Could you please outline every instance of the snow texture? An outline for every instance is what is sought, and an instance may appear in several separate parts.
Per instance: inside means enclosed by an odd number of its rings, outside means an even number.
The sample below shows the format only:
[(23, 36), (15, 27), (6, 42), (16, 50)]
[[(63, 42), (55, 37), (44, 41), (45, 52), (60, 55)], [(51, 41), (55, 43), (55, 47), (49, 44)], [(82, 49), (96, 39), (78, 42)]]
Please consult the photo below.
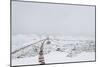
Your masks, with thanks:
[(44, 56), (45, 62), (46, 64), (51, 63), (56, 63), (71, 62), (87, 61), (94, 61), (95, 59), (95, 38), (93, 37), (86, 37), (70, 36), (54, 35), (39, 35), (35, 34), (25, 35), (21, 34), (19, 35), (13, 35), (12, 38), (12, 52), (11, 50), (12, 54), (11, 53), (12, 57), (12, 66), (21, 65), (39, 64), (38, 59), (38, 55), (41, 44), (41, 43), (43, 40), (44, 39), (48, 37), (49, 37), (49, 42), (47, 41), (45, 42), (43, 52), (44, 50)]

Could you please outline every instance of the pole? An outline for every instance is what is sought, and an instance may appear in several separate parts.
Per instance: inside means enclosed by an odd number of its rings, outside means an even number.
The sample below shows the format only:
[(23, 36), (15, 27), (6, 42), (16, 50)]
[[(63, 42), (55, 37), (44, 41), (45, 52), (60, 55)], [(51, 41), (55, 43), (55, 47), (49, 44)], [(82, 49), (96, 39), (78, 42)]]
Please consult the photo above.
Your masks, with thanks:
[(44, 55), (43, 52), (43, 48), (44, 44), (47, 39), (45, 39), (42, 44), (40, 48), (39, 54), (39, 58), (37, 59), (39, 59), (39, 63), (42, 65), (46, 64), (45, 63)]

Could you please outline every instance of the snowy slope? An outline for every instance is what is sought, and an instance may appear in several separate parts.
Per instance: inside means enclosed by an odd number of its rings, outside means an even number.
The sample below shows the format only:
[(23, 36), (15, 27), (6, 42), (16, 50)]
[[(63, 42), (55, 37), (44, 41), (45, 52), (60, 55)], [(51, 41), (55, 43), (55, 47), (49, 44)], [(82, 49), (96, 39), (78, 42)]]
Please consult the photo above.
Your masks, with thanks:
[[(65, 56), (68, 54), (66, 52), (62, 52), (54, 51), (56, 52), (52, 52), (46, 55), (45, 56), (45, 61), (47, 64), (50, 63), (58, 63), (69, 62), (73, 62), (86, 61), (94, 61), (95, 59), (95, 53), (93, 52), (82, 52), (82, 53), (77, 55), (76, 57), (71, 57), (73, 58)], [(12, 64), (13, 66), (20, 65), (31, 65), (29, 64), (33, 65), (31, 64), (35, 65), (33, 64), (39, 64), (38, 61), (38, 56), (36, 56), (34, 57), (22, 58), (18, 59), (14, 59), (12, 60)]]
[[(47, 41), (44, 43), (44, 47), (43, 51), (44, 49), (45, 61), (47, 63), (54, 63), (67, 62), (82, 61), (90, 61), (95, 60), (95, 39), (94, 37), (90, 37), (70, 36), (54, 35), (49, 35), (49, 40), (52, 43), (48, 44), (46, 43)], [(47, 36), (48, 38), (48, 35), (39, 35), (35, 34), (25, 35), (19, 34), (21, 35), (13, 35), (12, 38), (12, 64), (14, 65), (18, 65), (33, 64), (38, 64), (38, 55), (42, 40), (46, 38)], [(22, 47), (26, 47), (27, 48), (22, 49), (21, 48), (24, 48)], [(19, 50), (20, 51), (16, 51), (18, 52), (15, 51), (18, 50)], [(30, 46), (28, 47), (25, 46)], [(21, 49), (22, 50), (20, 50), (18, 49)]]

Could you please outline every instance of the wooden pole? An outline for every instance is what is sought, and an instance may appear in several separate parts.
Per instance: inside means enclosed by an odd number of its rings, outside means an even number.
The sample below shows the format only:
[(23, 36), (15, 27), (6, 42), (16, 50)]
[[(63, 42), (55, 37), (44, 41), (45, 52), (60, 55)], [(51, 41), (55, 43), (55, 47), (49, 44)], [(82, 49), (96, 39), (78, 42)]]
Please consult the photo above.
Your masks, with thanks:
[(47, 39), (45, 39), (42, 44), (40, 48), (39, 54), (39, 58), (37, 59), (39, 59), (39, 63), (42, 65), (46, 64), (45, 63), (44, 55), (43, 50), (44, 48), (43, 47), (46, 40)]

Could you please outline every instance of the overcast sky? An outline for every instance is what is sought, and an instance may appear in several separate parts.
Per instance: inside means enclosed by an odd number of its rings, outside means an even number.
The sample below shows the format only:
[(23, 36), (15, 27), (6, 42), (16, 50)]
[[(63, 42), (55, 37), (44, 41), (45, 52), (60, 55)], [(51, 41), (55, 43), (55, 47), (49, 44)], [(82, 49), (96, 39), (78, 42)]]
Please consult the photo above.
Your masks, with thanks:
[(95, 34), (95, 7), (93, 6), (83, 6), (69, 5), (53, 4), (42, 3), (22, 2), (15, 2), (15, 0), (12, 4), (12, 34), (24, 34), (41, 33), (45, 33), (43, 32), (50, 33), (60, 33), (68, 35), (90, 35), (94, 36)]

